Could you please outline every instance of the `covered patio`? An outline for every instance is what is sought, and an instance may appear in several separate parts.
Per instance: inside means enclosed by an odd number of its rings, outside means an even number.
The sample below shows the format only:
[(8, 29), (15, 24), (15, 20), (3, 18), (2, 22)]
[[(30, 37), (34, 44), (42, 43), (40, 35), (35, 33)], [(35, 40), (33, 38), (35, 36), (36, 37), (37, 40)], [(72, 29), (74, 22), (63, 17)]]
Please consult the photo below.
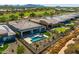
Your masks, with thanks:
[(42, 32), (46, 31), (46, 27), (42, 25), (36, 23), (26, 20), (21, 20), (17, 22), (15, 21), (9, 22), (9, 27), (13, 29), (14, 31), (19, 33), (19, 37), (22, 38), (34, 35)]
[(22, 37), (24, 37), (22, 38), (30, 36), (41, 33), (42, 32), (46, 31), (45, 27), (39, 27), (35, 28), (29, 29), (21, 31), (20, 30), (21, 36)]

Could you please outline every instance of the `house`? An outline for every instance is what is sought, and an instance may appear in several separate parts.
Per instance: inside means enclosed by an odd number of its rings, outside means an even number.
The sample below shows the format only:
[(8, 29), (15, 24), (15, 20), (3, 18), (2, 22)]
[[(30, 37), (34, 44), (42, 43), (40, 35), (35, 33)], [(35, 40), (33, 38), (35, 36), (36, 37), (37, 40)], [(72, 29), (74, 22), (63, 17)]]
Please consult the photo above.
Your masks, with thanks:
[(15, 34), (16, 33), (12, 31), (7, 25), (2, 25), (1, 23), (0, 28), (0, 45), (4, 43), (8, 43), (12, 42), (16, 40)]
[(13, 21), (9, 22), (8, 26), (14, 31), (15, 31), (18, 37), (22, 38), (34, 35), (35, 34), (43, 32), (46, 30), (45, 26), (41, 25), (38, 24), (27, 20), (20, 20), (16, 21)]

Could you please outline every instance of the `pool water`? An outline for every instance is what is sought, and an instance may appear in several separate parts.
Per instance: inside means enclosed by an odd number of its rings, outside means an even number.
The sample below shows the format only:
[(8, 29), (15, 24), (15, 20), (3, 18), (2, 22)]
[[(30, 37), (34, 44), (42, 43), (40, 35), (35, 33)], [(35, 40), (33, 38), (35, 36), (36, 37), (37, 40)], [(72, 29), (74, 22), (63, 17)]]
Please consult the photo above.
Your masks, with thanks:
[(31, 38), (33, 43), (34, 42), (35, 42), (45, 39), (45, 37), (33, 37)]

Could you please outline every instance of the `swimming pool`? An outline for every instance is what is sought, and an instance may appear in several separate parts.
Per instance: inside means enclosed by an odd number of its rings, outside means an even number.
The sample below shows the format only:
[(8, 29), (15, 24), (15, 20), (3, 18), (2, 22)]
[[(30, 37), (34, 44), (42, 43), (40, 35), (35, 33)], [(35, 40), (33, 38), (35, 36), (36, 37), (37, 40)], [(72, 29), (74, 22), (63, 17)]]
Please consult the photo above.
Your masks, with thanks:
[(39, 36), (35, 37), (31, 37), (32, 40), (30, 41), (35, 42), (45, 39), (45, 37), (44, 36), (40, 37)]

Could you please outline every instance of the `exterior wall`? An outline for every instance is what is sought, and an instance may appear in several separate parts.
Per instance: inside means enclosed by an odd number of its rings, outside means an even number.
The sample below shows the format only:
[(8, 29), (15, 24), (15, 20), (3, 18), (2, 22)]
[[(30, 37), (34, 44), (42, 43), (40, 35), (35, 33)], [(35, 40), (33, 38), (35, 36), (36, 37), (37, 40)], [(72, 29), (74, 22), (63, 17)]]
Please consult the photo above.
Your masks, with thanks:
[(0, 45), (3, 44), (2, 36), (0, 36)]
[(46, 28), (41, 28), (41, 32), (47, 31), (46, 30)]
[(13, 36), (4, 36), (0, 37), (0, 44), (6, 43), (10, 43), (16, 41), (16, 39), (15, 35), (11, 35)]
[(16, 39), (16, 38), (13, 34), (12, 36), (8, 36), (3, 38), (3, 42), (6, 43), (10, 43), (15, 41)]

